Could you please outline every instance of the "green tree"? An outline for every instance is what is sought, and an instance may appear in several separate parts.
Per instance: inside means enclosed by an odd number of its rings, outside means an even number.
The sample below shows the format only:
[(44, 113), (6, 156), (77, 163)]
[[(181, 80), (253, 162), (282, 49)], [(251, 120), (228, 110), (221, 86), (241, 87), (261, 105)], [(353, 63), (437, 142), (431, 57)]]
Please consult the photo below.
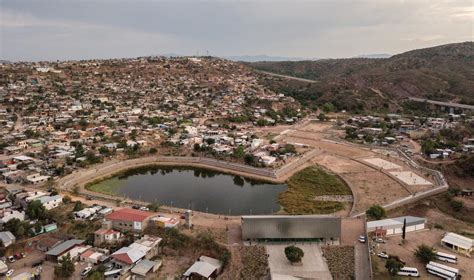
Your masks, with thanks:
[(334, 111), (335, 109), (334, 105), (332, 103), (328, 102), (329, 103), (325, 103), (322, 107), (322, 110), (326, 113)]
[(457, 212), (461, 211), (464, 205), (463, 201), (455, 200), (454, 199), (450, 201), (450, 205), (453, 209), (453, 210)]
[(433, 247), (430, 247), (424, 244), (418, 246), (414, 254), (419, 260), (425, 264), (426, 264), (436, 259), (436, 255), (435, 251)]
[(160, 204), (156, 202), (150, 204), (146, 207), (149, 208), (151, 211), (155, 212), (159, 212), (160, 208)]
[(83, 205), (81, 201), (76, 201), (74, 207), (73, 211), (75, 212), (79, 211), (83, 209)]
[(325, 121), (326, 119), (326, 115), (324, 113), (320, 113), (318, 116), (318, 119), (321, 121)]
[(149, 153), (152, 154), (156, 154), (157, 153), (157, 149), (153, 147), (149, 149)]
[(264, 119), (261, 119), (257, 120), (257, 125), (259, 126), (263, 126), (267, 125), (267, 121)]
[(290, 262), (293, 263), (300, 262), (304, 255), (304, 253), (302, 249), (298, 247), (294, 246), (287, 246), (284, 250), (285, 255)]
[(391, 275), (396, 275), (401, 268), (403, 267), (403, 263), (394, 258), (389, 258), (386, 263), (385, 266)]
[(69, 252), (65, 257), (62, 257), (59, 261), (59, 265), (54, 268), (54, 273), (56, 277), (61, 278), (66, 278), (71, 277), (75, 270), (75, 268), (70, 256)]
[(240, 146), (234, 149), (233, 152), (232, 156), (236, 158), (243, 158), (245, 155), (245, 151), (243, 146), (241, 144)]
[(40, 220), (45, 218), (46, 216), (47, 211), (41, 202), (42, 201), (37, 200), (35, 200), (28, 204), (26, 211), (26, 213), (30, 219), (38, 219)]
[(366, 211), (366, 215), (370, 218), (377, 220), (379, 220), (385, 217), (386, 217), (386, 212), (384, 208), (382, 206), (378, 205), (373, 205), (368, 209)]
[(72, 201), (70, 197), (71, 196), (65, 195), (67, 196), (64, 196), (62, 200), (64, 204), (68, 204)]
[(255, 160), (255, 157), (251, 154), (246, 154), (244, 158), (246, 164), (250, 165), (254, 164)]

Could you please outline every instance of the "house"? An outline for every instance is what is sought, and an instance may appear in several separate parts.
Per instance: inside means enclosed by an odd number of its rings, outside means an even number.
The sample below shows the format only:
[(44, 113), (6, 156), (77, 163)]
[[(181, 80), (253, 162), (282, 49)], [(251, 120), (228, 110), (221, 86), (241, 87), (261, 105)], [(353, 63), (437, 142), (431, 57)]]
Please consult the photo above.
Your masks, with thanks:
[(162, 239), (163, 238), (148, 235), (144, 235), (142, 238), (129, 245), (130, 248), (135, 248), (140, 250), (145, 253), (145, 259), (150, 259), (158, 255), (159, 251), (159, 244), (161, 243)]
[(24, 221), (25, 219), (25, 212), (14, 210), (8, 210), (6, 211), (2, 211), (4, 212), (0, 214), (0, 225), (6, 223), (10, 220), (15, 218), (21, 221)]
[(470, 257), (473, 250), (474, 244), (474, 240), (463, 236), (458, 234), (449, 232), (443, 237), (440, 244), (450, 249), (459, 253), (467, 256)]
[(50, 210), (55, 208), (59, 206), (62, 202), (62, 197), (59, 195), (55, 195), (53, 196), (43, 196), (37, 199), (38, 200), (40, 201), (45, 208), (45, 209)]
[(205, 256), (201, 256), (183, 275), (183, 279), (215, 279), (220, 272), (222, 268), (222, 262), (216, 259)]
[(123, 231), (128, 231), (141, 232), (147, 227), (150, 220), (153, 216), (157, 216), (157, 214), (155, 213), (128, 208), (123, 208), (105, 216), (105, 221), (112, 221), (112, 228)]
[(393, 218), (373, 221), (367, 222), (367, 232), (375, 232), (377, 236), (378, 234), (383, 236), (388, 235), (401, 234), (403, 230), (404, 221), (406, 221), (406, 232), (411, 232), (425, 229), (426, 219), (424, 218), (409, 216), (403, 216), (401, 217)]
[(118, 250), (111, 255), (112, 262), (113, 262), (116, 268), (118, 268), (126, 270), (130, 268), (139, 261), (143, 259), (145, 256), (145, 252), (144, 252), (137, 248), (126, 247), (122, 247), (122, 248)]
[(97, 246), (104, 243), (111, 243), (118, 242), (122, 237), (122, 236), (121, 232), (111, 229), (101, 228), (94, 232), (94, 245)]
[(145, 259), (136, 264), (131, 270), (133, 277), (132, 279), (139, 280), (145, 279), (147, 278), (147, 274), (156, 272), (160, 267), (161, 267), (162, 263), (160, 260), (156, 261), (152, 261), (148, 260)]
[(152, 220), (158, 227), (163, 228), (173, 228), (179, 225), (179, 220), (175, 218), (163, 217), (156, 217), (152, 218)]
[(0, 274), (4, 274), (5, 273), (9, 270), (7, 265), (6, 265), (4, 261), (0, 260)]
[(108, 250), (93, 248), (91, 248), (81, 254), (80, 257), (80, 261), (95, 265), (100, 263), (106, 260), (107, 258)]
[(80, 245), (72, 247), (70, 250), (69, 250), (65, 252), (61, 255), (57, 257), (58, 261), (58, 262), (63, 258), (69, 255), (72, 261), (74, 262), (80, 259), (80, 255), (90, 249), (92, 247), (89, 245)]
[(0, 232), (0, 240), (1, 240), (4, 247), (7, 247), (15, 243), (16, 239), (14, 235), (9, 231), (2, 231), (4, 232)]
[(85, 242), (85, 240), (73, 239), (62, 242), (51, 249), (45, 253), (46, 257), (46, 260), (52, 261), (56, 262), (60, 256), (62, 256), (75, 247), (79, 246)]

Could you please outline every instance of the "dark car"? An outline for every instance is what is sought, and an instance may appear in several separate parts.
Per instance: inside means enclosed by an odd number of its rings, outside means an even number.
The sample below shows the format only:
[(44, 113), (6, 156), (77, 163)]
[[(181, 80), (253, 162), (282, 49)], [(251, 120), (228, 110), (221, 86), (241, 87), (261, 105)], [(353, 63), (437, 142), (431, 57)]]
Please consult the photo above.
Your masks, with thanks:
[(18, 260), (21, 259), (22, 259), (22, 255), (19, 253), (18, 253), (14, 255), (14, 258)]

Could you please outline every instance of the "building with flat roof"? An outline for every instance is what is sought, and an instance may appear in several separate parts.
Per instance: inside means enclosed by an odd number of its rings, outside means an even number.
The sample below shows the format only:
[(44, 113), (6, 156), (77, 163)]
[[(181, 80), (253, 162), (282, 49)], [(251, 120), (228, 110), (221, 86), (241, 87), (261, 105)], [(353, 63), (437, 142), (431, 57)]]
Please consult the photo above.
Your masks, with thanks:
[(66, 253), (75, 247), (79, 246), (85, 242), (85, 240), (73, 239), (62, 242), (51, 249), (45, 253), (47, 261), (48, 260), (53, 261), (57, 261), (59, 257)]
[(442, 238), (441, 243), (444, 246), (450, 249), (459, 253), (467, 256), (470, 257), (473, 250), (474, 244), (474, 240), (464, 236), (454, 233), (449, 232)]
[(258, 215), (254, 216), (241, 216), (242, 226), (242, 239), (248, 241), (304, 241), (321, 242), (325, 244), (339, 244), (341, 233), (341, 218), (327, 215), (300, 215), (296, 216), (288, 215)]
[(375, 232), (382, 235), (388, 235), (401, 234), (403, 230), (404, 219), (406, 222), (406, 232), (411, 232), (425, 229), (426, 219), (418, 217), (410, 216), (404, 216), (400, 217), (367, 222), (367, 232)]

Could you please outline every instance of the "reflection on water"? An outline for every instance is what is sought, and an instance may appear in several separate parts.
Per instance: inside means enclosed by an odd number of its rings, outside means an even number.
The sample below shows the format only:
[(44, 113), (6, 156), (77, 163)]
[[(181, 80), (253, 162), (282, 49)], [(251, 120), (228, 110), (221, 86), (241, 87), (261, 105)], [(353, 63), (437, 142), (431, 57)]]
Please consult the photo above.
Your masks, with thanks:
[(100, 186), (112, 188), (116, 194), (124, 195), (129, 198), (143, 200), (151, 202), (155, 201), (161, 204), (211, 213), (236, 215), (253, 214), (270, 214), (279, 210), (278, 199), (278, 194), (288, 187), (284, 184), (272, 184), (232, 175), (222, 173), (206, 169), (177, 167), (150, 167), (127, 171), (121, 176), (112, 178), (99, 183)]

